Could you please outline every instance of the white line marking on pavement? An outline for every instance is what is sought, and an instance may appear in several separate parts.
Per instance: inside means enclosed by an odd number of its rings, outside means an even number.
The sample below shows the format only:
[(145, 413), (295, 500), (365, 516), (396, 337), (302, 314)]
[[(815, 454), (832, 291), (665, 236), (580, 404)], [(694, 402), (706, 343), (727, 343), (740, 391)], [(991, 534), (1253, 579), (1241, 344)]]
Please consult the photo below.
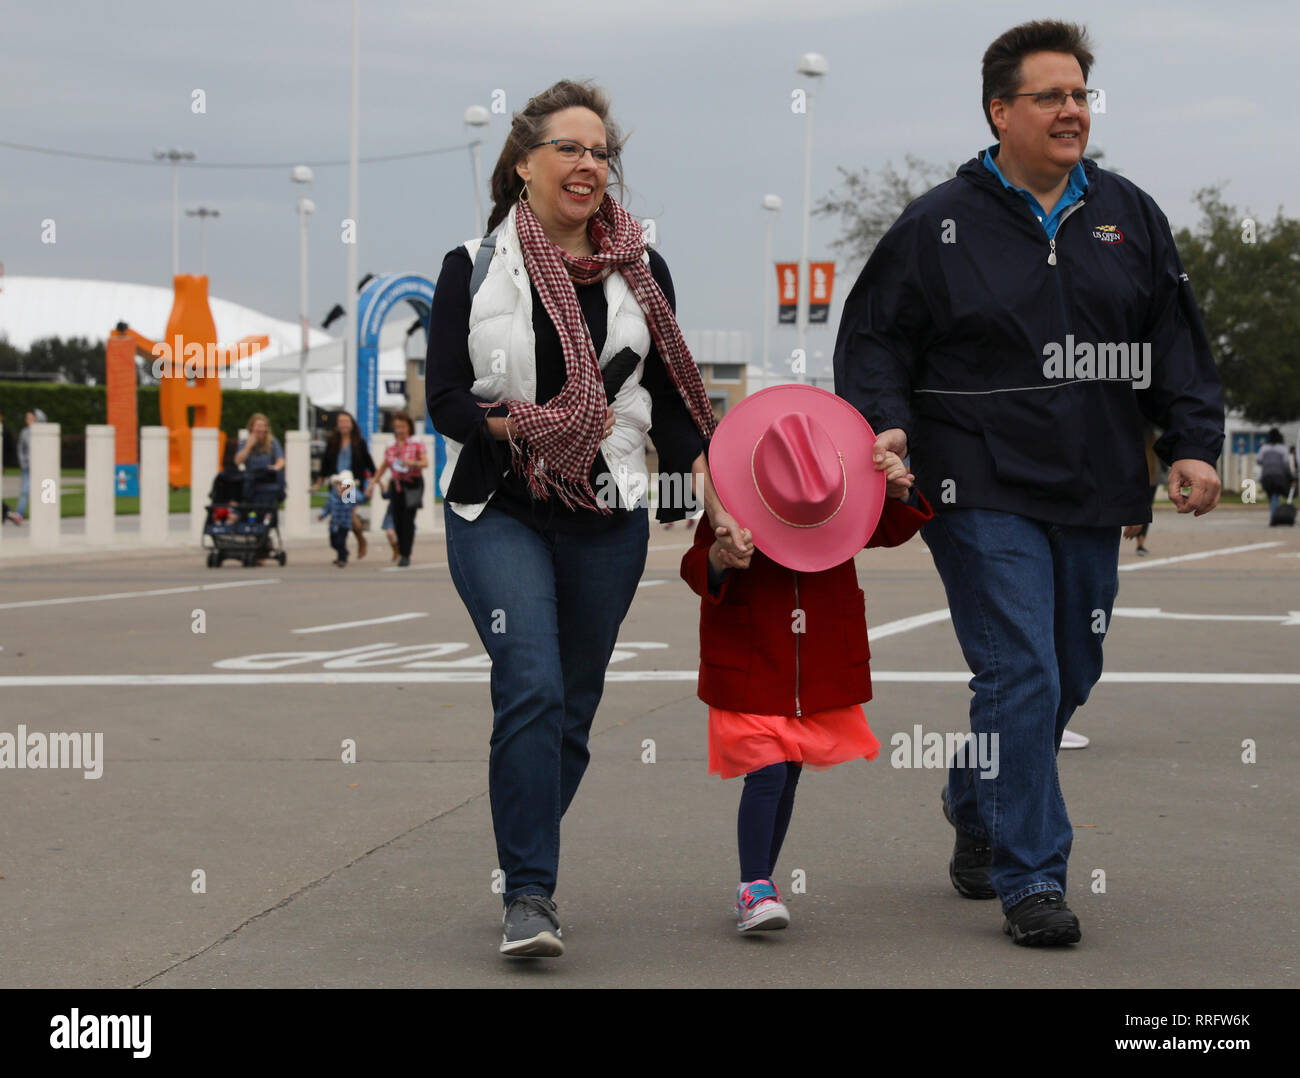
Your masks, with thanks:
[(950, 619), (950, 610), (946, 608), (926, 613), (891, 621), (869, 629), (869, 639), (874, 641), (887, 636), (893, 635)]
[[(284, 685), (324, 687), (346, 685), (468, 683), (488, 683), (490, 676), (489, 670), (467, 670), (463, 671), (335, 673), (327, 670), (307, 673), (204, 674), (33, 675), (0, 677), (0, 688), (142, 687), (155, 686), (251, 686)], [(1300, 685), (1300, 673), (1166, 672), (1104, 672), (1100, 681), (1113, 684), (1232, 685)], [(972, 678), (968, 671), (881, 671), (872, 671), (872, 681), (908, 683), (966, 683)], [(698, 670), (607, 671), (607, 682), (692, 682), (698, 679)]]
[(447, 567), (447, 563), (442, 562), (408, 566), (392, 566), (380, 569), (381, 572), (412, 572), (430, 569)]
[(1130, 571), (1186, 561), (1195, 560), (1230, 554), (1265, 549), (1283, 544), (1279, 541), (1274, 541), (1220, 549), (1126, 564), (1119, 567), (1119, 571)]
[(1282, 625), (1300, 625), (1300, 611), (1291, 611), (1286, 615), (1239, 615), (1217, 614), (1191, 614), (1166, 612), (1159, 608), (1128, 608), (1116, 607), (1113, 611), (1113, 616), (1138, 618), (1203, 621), (1251, 621), (1276, 622)]
[(637, 588), (657, 586), (666, 582), (661, 579), (653, 579), (651, 580), (642, 580), (637, 584)]
[(60, 605), (142, 597), (152, 597), (204, 591), (282, 583), (280, 578), (263, 579), (189, 586), (141, 591), (112, 593), (93, 595), (13, 602), (0, 604), (0, 610), (53, 605)]
[(428, 612), (414, 612), (383, 617), (297, 629), (291, 631), (296, 634), (309, 634), (374, 625), (421, 618), (429, 616)]

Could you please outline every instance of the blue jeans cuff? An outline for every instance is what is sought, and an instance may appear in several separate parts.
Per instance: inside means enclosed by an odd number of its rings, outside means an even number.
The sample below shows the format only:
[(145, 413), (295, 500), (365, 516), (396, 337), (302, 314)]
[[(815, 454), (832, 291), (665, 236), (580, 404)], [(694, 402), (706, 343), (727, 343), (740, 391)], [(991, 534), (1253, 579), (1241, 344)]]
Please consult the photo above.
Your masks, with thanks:
[(1026, 886), (1017, 891), (1010, 899), (1003, 902), (1003, 910), (1004, 914), (1029, 897), (1036, 894), (1048, 892), (1060, 894), (1064, 898), (1063, 892), (1057, 884), (1049, 882), (1043, 882)]

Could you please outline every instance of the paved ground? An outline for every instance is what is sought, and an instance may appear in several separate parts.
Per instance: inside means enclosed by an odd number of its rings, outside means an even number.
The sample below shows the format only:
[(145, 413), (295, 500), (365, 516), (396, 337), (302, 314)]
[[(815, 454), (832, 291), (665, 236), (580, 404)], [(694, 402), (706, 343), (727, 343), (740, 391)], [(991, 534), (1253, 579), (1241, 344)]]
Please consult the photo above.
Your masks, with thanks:
[[(996, 905), (959, 899), (945, 877), (952, 834), (938, 812), (939, 770), (894, 768), (886, 755), (805, 777), (777, 878), (803, 873), (807, 893), (791, 895), (792, 928), (760, 939), (737, 939), (728, 913), (736, 876), (733, 821), (740, 787), (706, 775), (703, 707), (695, 697), (697, 603), (676, 575), (686, 535), (655, 528), (646, 576), (623, 632), (593, 736), (593, 765), (566, 822), (558, 899), (570, 952), (551, 964), (508, 963), (495, 953), (500, 912), (485, 782), (490, 713), (484, 656), (447, 576), (440, 536), (422, 535), (412, 569), (391, 571), (385, 554), (337, 571), (324, 544), (292, 547), (288, 567), (206, 569), (198, 552), (0, 563), (0, 730), (103, 732), (103, 777), (67, 770), (0, 770), (0, 904), (6, 924), (2, 987), (233, 986), (1273, 986), (1296, 985), (1295, 866), (1300, 534), (1265, 527), (1262, 512), (1235, 509), (1197, 520), (1158, 513), (1146, 561), (1124, 552), (1120, 609), (1107, 641), (1107, 676), (1073, 724), (1093, 745), (1062, 756), (1062, 782), (1076, 829), (1069, 899), (1084, 923), (1081, 947), (1046, 953), (1014, 948), (1002, 935)], [(966, 676), (928, 551), (920, 541), (862, 556), (877, 694), (867, 713), (882, 743), (898, 732), (961, 730), (967, 710)], [(341, 762), (343, 740), (355, 739), (357, 763)], [(400, 615), (411, 618), (346, 628), (327, 627)], [(1257, 763), (1241, 762), (1245, 738), (1256, 743)], [(193, 892), (193, 872), (203, 870), (206, 892)]]

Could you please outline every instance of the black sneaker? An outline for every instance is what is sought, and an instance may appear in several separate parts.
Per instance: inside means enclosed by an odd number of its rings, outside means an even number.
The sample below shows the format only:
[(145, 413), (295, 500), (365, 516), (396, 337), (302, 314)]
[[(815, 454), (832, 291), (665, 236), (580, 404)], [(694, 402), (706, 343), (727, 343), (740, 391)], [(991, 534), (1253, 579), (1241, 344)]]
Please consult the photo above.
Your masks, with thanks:
[(562, 955), (564, 951), (555, 903), (544, 895), (527, 892), (512, 902), (503, 914), (503, 938), (499, 949), (502, 954), (515, 957), (554, 957)]
[(956, 832), (954, 851), (949, 864), (950, 879), (955, 889), (965, 898), (983, 900), (997, 897), (989, 881), (989, 870), (992, 859), (992, 850), (988, 840), (974, 837), (959, 828), (949, 813), (946, 785), (941, 791), (941, 803), (944, 816)]
[(1003, 928), (1004, 933), (1010, 935), (1016, 944), (1026, 946), (1051, 946), (1077, 943), (1082, 939), (1078, 918), (1067, 906), (1062, 895), (1056, 892), (1043, 892), (1034, 894), (1023, 900), (1006, 913)]

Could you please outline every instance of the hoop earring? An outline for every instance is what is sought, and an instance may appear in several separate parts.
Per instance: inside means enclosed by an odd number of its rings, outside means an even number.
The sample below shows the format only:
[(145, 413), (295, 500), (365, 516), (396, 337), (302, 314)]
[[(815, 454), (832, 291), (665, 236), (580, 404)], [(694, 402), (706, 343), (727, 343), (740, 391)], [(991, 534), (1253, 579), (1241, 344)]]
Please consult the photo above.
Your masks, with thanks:
[(518, 197), (518, 201), (526, 204), (530, 202), (530, 193), (527, 182), (525, 182)]

